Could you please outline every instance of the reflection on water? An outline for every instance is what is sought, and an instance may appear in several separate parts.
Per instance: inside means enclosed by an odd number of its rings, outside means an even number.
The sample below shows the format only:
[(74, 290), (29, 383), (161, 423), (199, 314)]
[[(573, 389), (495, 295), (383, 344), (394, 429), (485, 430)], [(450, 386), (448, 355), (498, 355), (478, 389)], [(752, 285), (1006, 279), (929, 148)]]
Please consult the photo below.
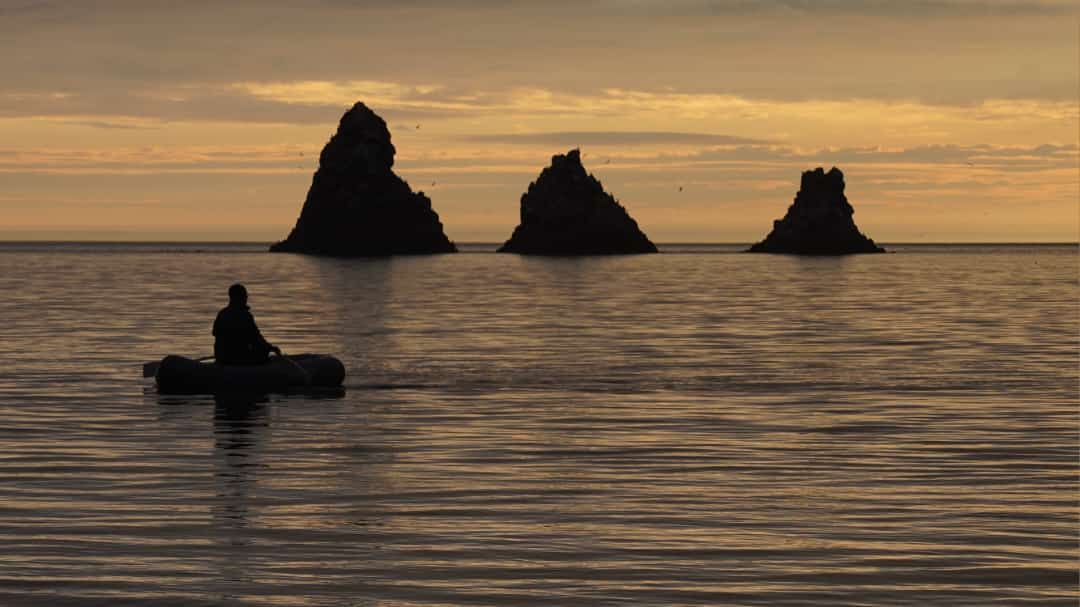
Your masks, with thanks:
[[(214, 419), (214, 459), (222, 465), (215, 475), (221, 486), (217, 496), (222, 501), (213, 509), (223, 536), (230, 536), (230, 531), (241, 530), (248, 525), (248, 498), (260, 465), (258, 460), (262, 433), (267, 432), (266, 405), (243, 398), (219, 397), (215, 400)], [(246, 543), (241, 537), (228, 537), (229, 545), (242, 545)]]
[(216, 496), (217, 502), (211, 507), (214, 523), (212, 532), (220, 550), (222, 599), (236, 599), (240, 596), (230, 594), (228, 589), (253, 582), (249, 575), (252, 540), (246, 532), (250, 519), (258, 514), (251, 512), (250, 497), (254, 491), (260, 464), (259, 460), (262, 436), (267, 430), (266, 405), (247, 398), (219, 397), (214, 400), (214, 458), (217, 468), (214, 476), (219, 486)]
[[(534, 259), (488, 254), (346, 261), (221, 249), (185, 253), (117, 247), (0, 248), (0, 370), (0, 605), (103, 605), (691, 605), (1073, 605), (1077, 603), (1078, 359), (1078, 260), (1075, 247), (913, 247), (895, 255), (828, 259), (746, 256), (700, 247), (669, 255), (590, 259)], [(233, 399), (159, 396), (138, 377), (141, 363), (168, 352), (204, 356), (212, 343), (208, 328), (229, 284), (245, 281), (266, 337), (291, 352), (331, 352), (344, 359), (349, 375), (344, 393)]]

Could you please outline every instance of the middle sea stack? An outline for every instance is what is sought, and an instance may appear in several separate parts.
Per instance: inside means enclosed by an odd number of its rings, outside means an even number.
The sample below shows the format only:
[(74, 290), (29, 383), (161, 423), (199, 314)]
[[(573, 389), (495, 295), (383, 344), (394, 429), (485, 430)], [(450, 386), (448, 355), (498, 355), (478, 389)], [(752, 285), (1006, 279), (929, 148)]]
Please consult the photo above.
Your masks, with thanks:
[(751, 246), (749, 252), (779, 253), (802, 255), (843, 255), (861, 253), (881, 253), (886, 251), (860, 232), (853, 220), (854, 209), (844, 194), (845, 186), (843, 173), (835, 167), (826, 173), (821, 167), (811, 171), (805, 171), (802, 175), (800, 189), (783, 219), (774, 221), (773, 229), (764, 240)]
[(520, 198), (520, 222), (507, 242), (497, 251), (523, 254), (569, 256), (648, 253), (654, 253), (658, 250), (615, 198), (604, 190), (600, 182), (585, 170), (581, 162), (579, 150), (575, 149), (564, 155), (554, 155), (551, 163)]
[(319, 164), (297, 223), (286, 239), (273, 245), (271, 252), (291, 252), (344, 257), (447, 253), (457, 250), (445, 234), (442, 225), (427, 196), (413, 192), (407, 183), (392, 171), (395, 153), (385, 121), (362, 103), (357, 103), (343, 115), (336, 133), (321, 151)]

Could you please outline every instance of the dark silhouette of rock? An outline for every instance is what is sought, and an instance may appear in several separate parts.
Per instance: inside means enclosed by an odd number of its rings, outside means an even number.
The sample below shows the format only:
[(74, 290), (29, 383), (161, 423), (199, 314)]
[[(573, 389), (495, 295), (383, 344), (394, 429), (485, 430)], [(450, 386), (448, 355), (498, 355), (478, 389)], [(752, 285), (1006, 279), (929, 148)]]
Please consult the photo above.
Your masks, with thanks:
[(853, 220), (854, 210), (844, 195), (845, 185), (842, 172), (834, 167), (827, 173), (820, 167), (812, 171), (805, 171), (802, 175), (800, 189), (783, 219), (774, 221), (773, 229), (764, 240), (751, 246), (749, 252), (783, 253), (806, 255), (840, 255), (858, 253), (880, 253), (885, 251), (859, 231)]
[(456, 252), (455, 246), (446, 236), (438, 216), (432, 208), (430, 199), (421, 192), (415, 194), (406, 182), (392, 172), (395, 152), (385, 121), (362, 103), (357, 103), (343, 115), (336, 133), (322, 150), (319, 164), (297, 223), (286, 239), (271, 246), (272, 252), (293, 252), (335, 256), (376, 256)]
[(520, 198), (520, 222), (509, 239), (498, 251), (539, 255), (584, 255), (654, 253), (658, 250), (620, 204), (604, 190), (600, 182), (585, 170), (581, 162), (579, 150), (575, 149), (564, 155), (554, 155), (551, 163)]

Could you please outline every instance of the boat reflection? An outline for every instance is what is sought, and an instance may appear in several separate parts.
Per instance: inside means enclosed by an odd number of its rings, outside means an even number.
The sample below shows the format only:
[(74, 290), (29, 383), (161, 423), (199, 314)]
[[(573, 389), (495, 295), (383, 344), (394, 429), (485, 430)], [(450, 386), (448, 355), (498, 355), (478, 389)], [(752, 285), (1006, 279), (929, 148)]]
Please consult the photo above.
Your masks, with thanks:
[(215, 494), (211, 509), (211, 539), (218, 547), (220, 556), (219, 571), (223, 600), (234, 600), (247, 593), (242, 587), (252, 583), (250, 561), (254, 534), (251, 528), (252, 518), (258, 514), (258, 508), (253, 502), (263, 443), (269, 428), (268, 398), (240, 397), (233, 395), (214, 397), (213, 436), (213, 461)]

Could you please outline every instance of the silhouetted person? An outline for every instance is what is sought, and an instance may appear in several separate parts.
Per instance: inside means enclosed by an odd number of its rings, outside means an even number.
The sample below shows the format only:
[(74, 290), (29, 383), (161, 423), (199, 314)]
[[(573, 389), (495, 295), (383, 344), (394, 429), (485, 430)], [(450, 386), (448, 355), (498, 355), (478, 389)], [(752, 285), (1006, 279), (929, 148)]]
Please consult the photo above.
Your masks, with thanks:
[(228, 305), (219, 312), (214, 322), (213, 333), (215, 337), (214, 354), (217, 363), (223, 365), (254, 365), (266, 363), (270, 352), (281, 353), (280, 349), (266, 341), (261, 334), (247, 305), (247, 290), (242, 284), (233, 284), (228, 291), (230, 300)]

